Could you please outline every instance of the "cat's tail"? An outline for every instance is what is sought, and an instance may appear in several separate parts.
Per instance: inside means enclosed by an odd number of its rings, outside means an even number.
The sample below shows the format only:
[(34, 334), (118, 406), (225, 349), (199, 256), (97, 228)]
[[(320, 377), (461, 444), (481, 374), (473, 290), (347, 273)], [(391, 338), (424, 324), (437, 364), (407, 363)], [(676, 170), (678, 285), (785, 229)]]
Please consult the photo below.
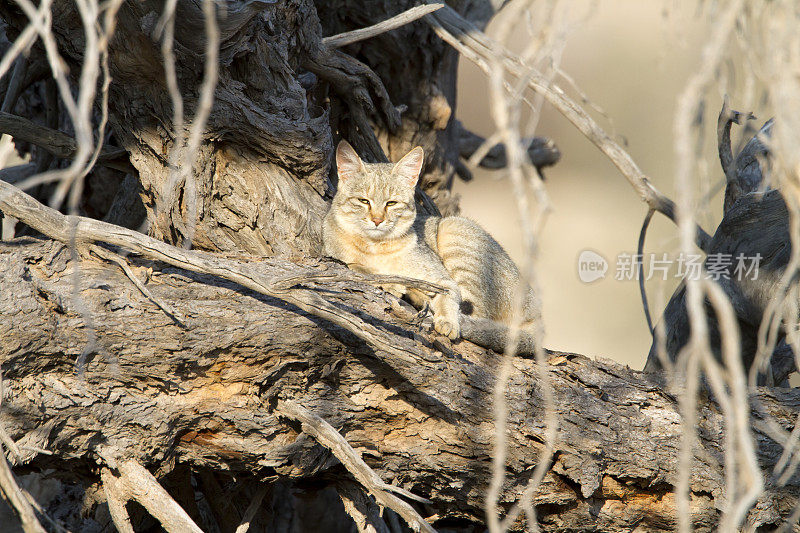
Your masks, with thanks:
[[(460, 321), (461, 337), (466, 340), (499, 353), (504, 353), (508, 341), (509, 327), (505, 324), (485, 318), (480, 318), (461, 315)], [(516, 355), (520, 357), (529, 358), (535, 357), (535, 349), (534, 336), (530, 329), (524, 327), (519, 330), (518, 344)]]

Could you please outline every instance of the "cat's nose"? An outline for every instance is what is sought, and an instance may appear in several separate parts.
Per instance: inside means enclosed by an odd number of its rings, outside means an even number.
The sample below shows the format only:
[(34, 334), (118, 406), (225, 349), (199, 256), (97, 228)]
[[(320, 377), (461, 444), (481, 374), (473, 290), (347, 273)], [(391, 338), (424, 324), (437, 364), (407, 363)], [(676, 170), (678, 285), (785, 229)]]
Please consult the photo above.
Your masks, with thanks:
[(384, 220), (384, 218), (378, 217), (372, 216), (374, 217), (371, 217), (372, 222), (374, 223), (376, 227), (380, 225)]

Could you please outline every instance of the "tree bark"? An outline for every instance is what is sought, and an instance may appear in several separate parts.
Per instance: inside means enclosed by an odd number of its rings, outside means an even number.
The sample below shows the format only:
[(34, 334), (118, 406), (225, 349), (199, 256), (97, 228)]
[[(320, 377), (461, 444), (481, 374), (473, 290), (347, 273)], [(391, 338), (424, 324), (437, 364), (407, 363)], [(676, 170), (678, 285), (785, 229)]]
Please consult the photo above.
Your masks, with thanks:
[[(244, 479), (287, 478), (306, 481), (344, 475), (335, 457), (275, 408), (282, 399), (300, 404), (333, 425), (383, 479), (433, 501), (428, 505), (414, 504), (424, 516), (437, 515), (433, 526), (481, 524), (494, 430), (491, 397), (500, 355), (463, 341), (456, 344), (408, 325), (415, 312), (336, 264), (307, 259), (300, 265), (277, 259), (252, 261), (252, 270), (273, 276), (325, 272), (334, 280), (311, 284), (339, 308), (352, 309), (386, 332), (416, 363), (408, 365), (365, 345), (351, 333), (276, 300), (212, 277), (133, 259), (134, 274), (146, 279), (150, 291), (186, 316), (183, 328), (140, 292), (117, 266), (93, 258), (71, 259), (69, 249), (51, 241), (26, 240), (0, 245), (2, 351), (5, 395), (1, 423), (21, 447), (27, 468), (65, 470), (87, 483), (98, 478), (97, 468), (110, 456), (136, 460), (158, 474), (183, 464)], [(674, 484), (681, 429), (676, 398), (647, 376), (613, 363), (553, 352), (548, 365), (556, 393), (560, 425), (555, 460), (535, 498), (541, 524), (550, 531), (629, 531), (637, 526), (660, 531), (674, 527)], [(541, 452), (543, 405), (533, 360), (516, 359), (506, 398), (510, 409), (508, 471), (502, 501), (509, 506), (525, 487)], [(722, 417), (714, 401), (706, 398), (699, 406), (700, 440), (692, 467), (692, 517), (697, 530), (714, 530), (724, 494)], [(766, 412), (790, 432), (796, 416), (800, 392), (762, 389), (756, 397), (762, 411), (753, 413), (760, 459), (767, 480), (783, 449), (762, 421)], [(796, 503), (800, 480), (796, 474), (783, 487), (772, 485), (749, 517), (751, 524), (776, 525)], [(75, 361), (85, 359), (85, 370), (76, 373)], [(31, 451), (44, 448), (53, 455)]]

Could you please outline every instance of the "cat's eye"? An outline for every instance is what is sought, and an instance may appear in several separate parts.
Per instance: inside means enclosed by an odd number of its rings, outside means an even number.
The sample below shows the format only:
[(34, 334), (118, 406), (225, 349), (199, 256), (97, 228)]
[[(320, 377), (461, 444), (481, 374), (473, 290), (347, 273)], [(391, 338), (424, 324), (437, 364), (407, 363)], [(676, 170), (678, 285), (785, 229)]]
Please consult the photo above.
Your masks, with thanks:
[(358, 198), (358, 201), (366, 205), (370, 205), (370, 201), (368, 199), (362, 198)]
[(391, 200), (389, 201), (387, 201), (385, 205), (388, 207), (395, 205), (399, 202)]

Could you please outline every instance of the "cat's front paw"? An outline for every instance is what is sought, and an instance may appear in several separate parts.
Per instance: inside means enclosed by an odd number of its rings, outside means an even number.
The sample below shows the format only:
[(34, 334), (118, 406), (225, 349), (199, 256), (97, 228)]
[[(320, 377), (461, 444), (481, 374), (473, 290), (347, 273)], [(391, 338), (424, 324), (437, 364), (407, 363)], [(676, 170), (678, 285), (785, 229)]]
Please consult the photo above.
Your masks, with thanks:
[(458, 321), (444, 316), (436, 316), (434, 319), (434, 329), (439, 333), (446, 336), (452, 340), (458, 339), (460, 335), (460, 327)]

